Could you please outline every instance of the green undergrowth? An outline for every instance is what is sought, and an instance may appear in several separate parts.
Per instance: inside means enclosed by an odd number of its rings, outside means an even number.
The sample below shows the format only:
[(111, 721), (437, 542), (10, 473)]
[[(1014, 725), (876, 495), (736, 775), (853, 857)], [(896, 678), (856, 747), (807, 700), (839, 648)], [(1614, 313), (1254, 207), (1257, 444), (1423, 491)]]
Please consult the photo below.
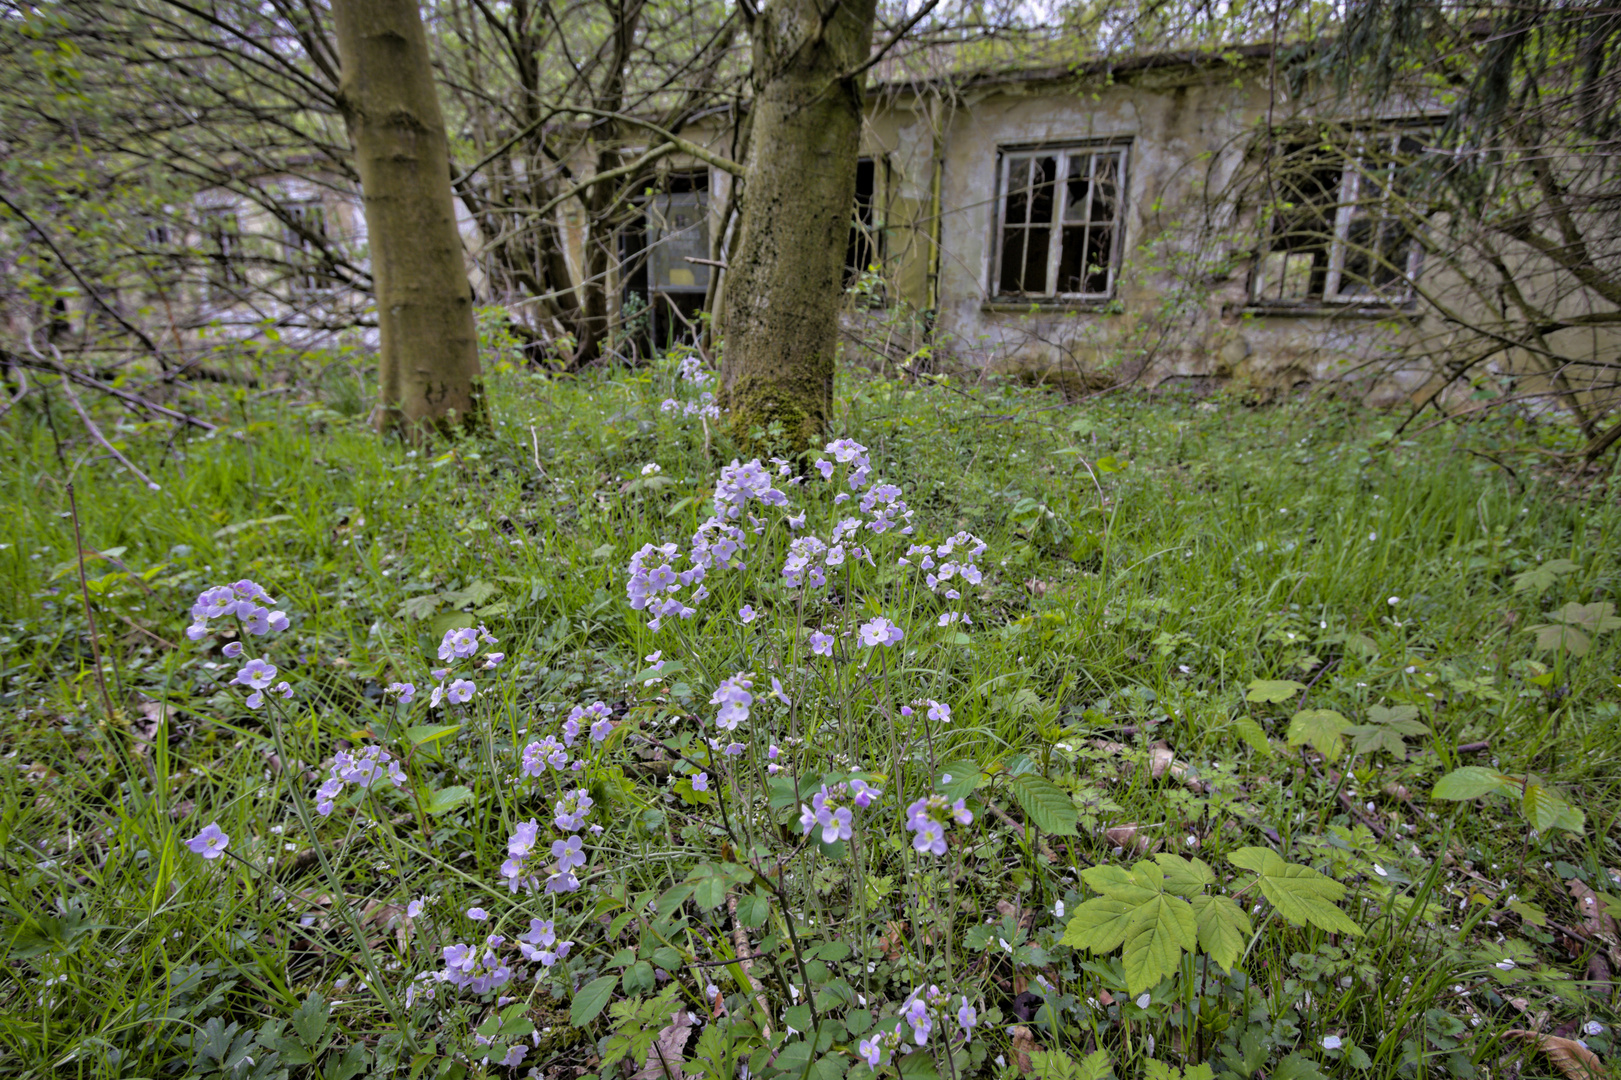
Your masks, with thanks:
[[(149, 492), (84, 438), (72, 412), (30, 399), (1, 423), (0, 614), (4, 755), (0, 775), (0, 1074), (82, 1076), (661, 1075), (674, 1059), (688, 1075), (862, 1077), (875, 1039), (879, 1072), (909, 1076), (1360, 1077), (1552, 1073), (1556, 1066), (1515, 1029), (1576, 1039), (1608, 1058), (1620, 911), (1621, 635), (1613, 606), (1621, 517), (1613, 498), (1501, 463), (1504, 446), (1564, 447), (1569, 431), (1499, 422), (1395, 437), (1390, 418), (1329, 402), (1254, 409), (1235, 399), (1107, 398), (1071, 408), (1037, 390), (842, 379), (834, 433), (864, 445), (875, 478), (901, 489), (916, 535), (867, 535), (874, 565), (843, 566), (814, 597), (780, 584), (787, 526), (758, 502), (746, 569), (717, 576), (698, 616), (654, 628), (627, 601), (628, 561), (645, 544), (690, 543), (732, 455), (721, 424), (659, 407), (683, 385), (663, 369), (553, 381), (510, 371), (491, 378), (492, 436), (418, 451), (378, 438), (334, 402), (285, 394), (203, 404), (213, 435), (102, 416), (105, 431), (162, 489)], [(248, 709), (223, 625), (191, 641), (187, 611), (203, 589), (247, 578), (265, 588), (292, 627), (248, 647), (271, 658), (292, 694)], [(543, 836), (585, 839), (579, 891), (510, 890), (500, 871), (516, 826), (538, 816)], [(427, 701), (445, 632), (481, 624), (499, 643), (500, 667), (458, 666), (481, 695), (435, 708)], [(443, 947), (494, 934), (522, 974), (492, 993), (420, 977), (443, 968)], [(979, 583), (927, 589), (906, 545), (963, 532), (984, 542)], [(614, 733), (572, 745), (569, 770), (519, 775), (522, 748), (596, 701)], [(884, 794), (834, 843), (800, 828), (811, 791), (860, 779)], [(329, 817), (314, 809), (335, 752), (389, 751), (404, 781), (345, 789)], [(805, 460), (774, 479), (820, 534), (853, 508)], [(712, 693), (737, 672), (752, 674), (753, 715), (735, 731), (717, 729)], [(942, 854), (918, 849), (904, 809), (931, 794), (943, 799)], [(536, 917), (573, 949), (537, 967), (510, 952)], [(593, 797), (592, 832), (551, 828), (552, 806), (577, 783)], [(224, 858), (203, 859), (184, 844), (211, 823), (231, 838)], [(855, 630), (879, 617), (905, 629), (898, 645), (864, 646)], [(420, 688), (409, 706), (384, 689), (398, 680)], [(831, 658), (810, 651), (819, 631), (838, 640)]]

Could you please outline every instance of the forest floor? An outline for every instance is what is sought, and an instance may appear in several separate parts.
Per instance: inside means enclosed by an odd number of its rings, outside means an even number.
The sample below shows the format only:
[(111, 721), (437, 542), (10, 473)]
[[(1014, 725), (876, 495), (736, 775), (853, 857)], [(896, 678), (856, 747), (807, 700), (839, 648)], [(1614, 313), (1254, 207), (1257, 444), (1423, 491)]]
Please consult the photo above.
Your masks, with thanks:
[[(830, 482), (813, 463), (721, 474), (733, 455), (700, 418), (659, 407), (693, 392), (664, 368), (563, 381), (510, 372), (491, 377), (493, 435), (419, 453), (369, 433), (351, 380), (308, 393), (221, 398), (211, 436), (102, 417), (104, 430), (161, 488), (150, 492), (85, 439), (73, 413), (16, 410), (1, 424), (0, 719), (0, 1075), (173, 1076), (743, 1075), (1072, 1077), (1575, 1076), (1610, 1056), (1621, 955), (1621, 621), (1615, 617), (1621, 510), (1610, 491), (1569, 486), (1530, 455), (1576, 445), (1562, 423), (1498, 420), (1393, 433), (1397, 419), (1339, 404), (1112, 396), (1073, 406), (1035, 389), (842, 379)], [(246, 584), (189, 615), (201, 592)]]

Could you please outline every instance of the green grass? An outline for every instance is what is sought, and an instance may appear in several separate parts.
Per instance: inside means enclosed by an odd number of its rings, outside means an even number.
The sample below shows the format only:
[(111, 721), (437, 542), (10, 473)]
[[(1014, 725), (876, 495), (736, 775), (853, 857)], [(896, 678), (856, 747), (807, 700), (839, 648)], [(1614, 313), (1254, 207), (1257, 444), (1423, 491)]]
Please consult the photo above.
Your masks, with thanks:
[[(602, 1054), (642, 1058), (671, 1012), (647, 966), (674, 968), (673, 990), (707, 1021), (703, 982), (719, 984), (735, 1022), (710, 1024), (686, 1055), (748, 1059), (767, 1043), (735, 967), (718, 965), (736, 940), (727, 909), (669, 893), (699, 865), (737, 866), (734, 829), (779, 855), (798, 844), (797, 814), (755, 769), (706, 756), (717, 679), (755, 670), (756, 715), (809, 771), (882, 776), (888, 799), (852, 852), (809, 847), (768, 887), (736, 877), (748, 929), (781, 1063), (853, 1076), (860, 1012), (891, 1018), (912, 987), (933, 982), (977, 1001), (981, 1021), (972, 1050), (906, 1059), (907, 1075), (1003, 1075), (1015, 1066), (1014, 1026), (1077, 1064), (1101, 1048), (1117, 1076), (1159, 1076), (1160, 1061), (1236, 1076), (1494, 1075), (1528, 1049), (1502, 1032), (1538, 1026), (1610, 1050), (1611, 996), (1587, 965), (1607, 944), (1585, 930), (1568, 881), (1619, 896), (1616, 814), (1621, 807), (1621, 632), (1599, 630), (1586, 654), (1538, 647), (1547, 612), (1614, 598), (1621, 512), (1603, 488), (1575, 490), (1516, 451), (1566, 445), (1566, 429), (1499, 422), (1393, 439), (1390, 418), (1331, 403), (1260, 409), (1232, 400), (1107, 399), (1076, 408), (1018, 387), (925, 388), (852, 376), (840, 384), (838, 431), (868, 446), (876, 476), (902, 487), (920, 537), (971, 531), (989, 544), (966, 638), (932, 626), (939, 604), (885, 561), (837, 581), (836, 601), (804, 610), (774, 582), (781, 550), (722, 580), (700, 619), (655, 634), (625, 602), (626, 560), (646, 542), (685, 541), (707, 515), (717, 467), (732, 458), (719, 436), (658, 411), (672, 378), (644, 371), (557, 382), (511, 373), (492, 379), (493, 436), (420, 453), (374, 438), (343, 403), (270, 396), (215, 405), (221, 431), (208, 439), (102, 417), (123, 450), (163, 487), (151, 493), (96, 452), (65, 408), (49, 424), (32, 400), (4, 420), (0, 576), (5, 766), (0, 772), (1, 1073), (9, 1075), (381, 1075), (479, 1073), (470, 1030), (496, 1016), (492, 1001), (465, 993), (404, 1006), (410, 977), (438, 967), (437, 946), (489, 933), (460, 913), (482, 903), (509, 940), (543, 915), (578, 943), (565, 963), (508, 990), (521, 1006), (496, 1043), (532, 1024), (545, 1033), (524, 1064), (598, 1070)], [(1095, 865), (1126, 866), (1154, 851), (1203, 858), (1255, 922), (1229, 975), (1201, 948), (1181, 956), (1142, 1006), (1118, 947), (1091, 953), (1059, 943), (1068, 922), (1097, 894)], [(561, 898), (508, 893), (498, 874), (513, 824), (551, 808), (508, 784), (520, 746), (599, 698), (626, 724), (584, 776), (599, 804), (587, 889)], [(295, 624), (272, 648), (295, 699), (258, 713), (245, 709), (218, 639), (186, 640), (187, 608), (204, 587), (245, 577), (261, 582)], [(424, 701), (404, 716), (381, 693), (394, 678), (424, 684), (443, 630), (483, 621), (510, 658), (455, 731), (431, 740)], [(421, 797), (465, 785), (469, 798), (438, 814), (393, 789), (321, 820), (309, 806), (335, 750), (376, 741), (402, 757)], [(1295, 925), (1230, 858), (1254, 846), (1325, 873), (1347, 888), (1333, 903), (1363, 934)], [(978, 772), (974, 819), (939, 860), (913, 853), (898, 810), (959, 763)], [(1583, 811), (1581, 827), (1530, 830), (1516, 797), (1432, 801), (1434, 782), (1459, 766), (1487, 766)], [(852, 626), (882, 612), (909, 627), (895, 660), (816, 667), (800, 626)], [(780, 1041), (809, 999), (840, 1025), (813, 1060)], [(920, 734), (898, 707), (923, 696), (950, 703), (954, 722)], [(231, 857), (205, 863), (181, 844), (214, 820), (232, 837)], [(586, 988), (616, 976), (613, 1009), (576, 1029)], [(655, 648), (685, 667), (661, 688), (631, 682)], [(735, 821), (690, 786), (700, 764), (718, 778)], [(1350, 748), (1391, 715), (1409, 718), (1383, 750)], [(793, 711), (764, 697), (772, 674), (793, 689)], [(1032, 776), (1057, 785), (1061, 808), (1042, 811)], [(405, 931), (404, 904), (426, 894), (433, 905)], [(749, 628), (730, 614), (746, 601), (763, 613)], [(81, 590), (69, 478), (85, 557)]]

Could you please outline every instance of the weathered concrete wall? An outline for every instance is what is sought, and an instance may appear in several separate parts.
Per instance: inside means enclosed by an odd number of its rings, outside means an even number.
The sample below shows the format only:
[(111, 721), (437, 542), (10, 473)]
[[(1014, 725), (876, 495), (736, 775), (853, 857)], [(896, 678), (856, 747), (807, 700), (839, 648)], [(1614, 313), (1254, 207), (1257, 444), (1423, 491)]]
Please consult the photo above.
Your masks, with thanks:
[[(1030, 370), (1112, 371), (1120, 377), (1157, 381), (1174, 376), (1219, 376), (1275, 385), (1340, 377), (1386, 358), (1403, 331), (1388, 317), (1333, 309), (1282, 314), (1249, 305), (1249, 264), (1230, 259), (1232, 249), (1254, 246), (1253, 225), (1232, 219), (1222, 200), (1258, 124), (1280, 103), (1270, 100), (1263, 71), (1218, 66), (1151, 71), (1121, 82), (1008, 82), (975, 90), (949, 108), (941, 101), (913, 98), (880, 105), (870, 117), (864, 151), (888, 156), (897, 196), (888, 234), (893, 272), (899, 298), (920, 308), (938, 305), (936, 326), (944, 347), (969, 363)], [(1123, 257), (1113, 298), (1104, 302), (1005, 303), (994, 300), (991, 262), (996, 239), (998, 151), (1008, 147), (1096, 142), (1127, 147)], [(1410, 390), (1422, 377), (1387, 377), (1378, 393), (1387, 397)], [(937, 238), (938, 285), (928, 288), (929, 255)], [(935, 162), (939, 162), (939, 223), (931, 219)]]

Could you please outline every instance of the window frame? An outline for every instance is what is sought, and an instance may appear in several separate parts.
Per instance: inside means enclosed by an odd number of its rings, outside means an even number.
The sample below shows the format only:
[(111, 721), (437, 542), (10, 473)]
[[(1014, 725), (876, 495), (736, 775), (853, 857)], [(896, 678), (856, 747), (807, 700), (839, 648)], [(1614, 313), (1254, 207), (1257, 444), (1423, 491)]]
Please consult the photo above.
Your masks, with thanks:
[[(992, 303), (1084, 305), (1105, 303), (1115, 298), (1123, 258), (1130, 174), (1131, 139), (1101, 139), (1001, 146), (997, 151), (995, 197), (986, 294)], [(1097, 159), (1107, 155), (1115, 157), (1117, 172), (1109, 257), (1105, 266), (1106, 286), (1103, 292), (1061, 292), (1057, 289), (1063, 256), (1063, 233), (1066, 227), (1075, 227), (1075, 223), (1065, 221), (1062, 187), (1068, 183), (1071, 157), (1084, 155), (1093, 158), (1088, 177), (1096, 177)], [(1044, 227), (1049, 235), (1044, 283), (1052, 285), (1050, 291), (1013, 293), (1002, 291), (1002, 259), (1008, 236), (1007, 212), (1010, 192), (1010, 173), (1015, 161), (1046, 156), (1054, 158), (1054, 194), (1050, 219), (1043, 226), (1026, 222), (1011, 227), (1029, 232)], [(1088, 231), (1102, 223), (1090, 222), (1092, 199), (1088, 197), (1087, 220), (1080, 226)]]
[[(336, 292), (337, 284), (325, 270), (320, 246), (293, 225), (294, 219), (313, 236), (317, 235), (330, 244), (332, 240), (330, 211), (323, 198), (287, 198), (279, 205), (284, 216), (282, 244), (289, 275), (288, 284), (290, 295), (295, 298), (318, 297)], [(308, 228), (311, 217), (319, 221), (319, 229)]]
[[(1267, 278), (1268, 261), (1274, 253), (1285, 256), (1278, 264), (1287, 278), (1290, 248), (1273, 248), (1273, 237), (1262, 237), (1258, 242), (1249, 289), (1249, 302), (1257, 308), (1284, 312), (1317, 308), (1394, 310), (1410, 307), (1416, 300), (1416, 285), (1423, 263), (1423, 248), (1416, 230), (1409, 238), (1406, 260), (1399, 279), (1381, 287), (1351, 284), (1367, 291), (1347, 292), (1346, 267), (1352, 224), (1360, 217), (1374, 222), (1376, 230), (1391, 218), (1386, 211), (1399, 167), (1397, 152), (1403, 139), (1431, 135), (1433, 123), (1423, 121), (1355, 132), (1341, 147), (1343, 156), (1333, 202), (1321, 208), (1330, 228), (1321, 289), (1296, 299), (1265, 295), (1275, 282)], [(1362, 185), (1374, 179), (1366, 167), (1370, 148), (1381, 144), (1386, 148), (1386, 160), (1377, 166), (1384, 179), (1376, 203), (1361, 201)]]

